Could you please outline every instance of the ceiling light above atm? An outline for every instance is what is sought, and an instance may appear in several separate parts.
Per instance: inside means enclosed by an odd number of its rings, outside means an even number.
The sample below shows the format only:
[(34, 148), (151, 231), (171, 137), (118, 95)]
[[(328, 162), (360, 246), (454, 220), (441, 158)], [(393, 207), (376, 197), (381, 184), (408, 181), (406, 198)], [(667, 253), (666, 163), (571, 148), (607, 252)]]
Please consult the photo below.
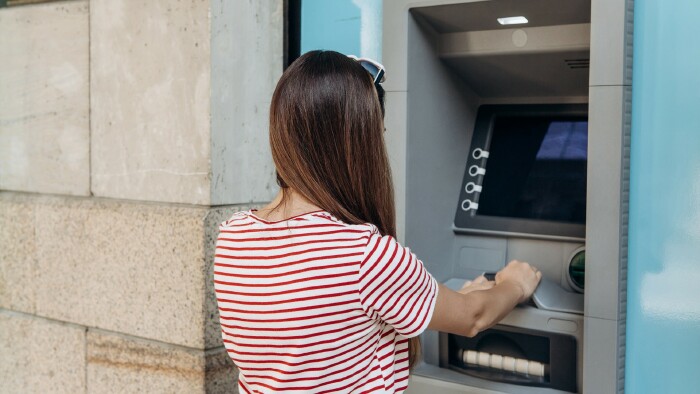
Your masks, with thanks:
[(497, 18), (497, 21), (502, 25), (526, 24), (529, 21), (524, 16), (515, 16), (513, 17), (509, 17)]

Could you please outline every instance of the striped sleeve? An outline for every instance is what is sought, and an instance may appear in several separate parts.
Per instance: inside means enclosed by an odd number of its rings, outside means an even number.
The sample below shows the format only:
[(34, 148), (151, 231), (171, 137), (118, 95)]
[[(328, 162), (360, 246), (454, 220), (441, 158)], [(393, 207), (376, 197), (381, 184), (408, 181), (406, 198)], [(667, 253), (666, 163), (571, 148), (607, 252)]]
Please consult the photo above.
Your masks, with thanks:
[(365, 313), (372, 319), (380, 319), (389, 324), (400, 334), (406, 337), (413, 337), (418, 335), (426, 329), (432, 316), (438, 289), (436, 280), (427, 271), (420, 260), (408, 248), (401, 246), (392, 236), (383, 236), (374, 232), (370, 237), (359, 271), (360, 300)]

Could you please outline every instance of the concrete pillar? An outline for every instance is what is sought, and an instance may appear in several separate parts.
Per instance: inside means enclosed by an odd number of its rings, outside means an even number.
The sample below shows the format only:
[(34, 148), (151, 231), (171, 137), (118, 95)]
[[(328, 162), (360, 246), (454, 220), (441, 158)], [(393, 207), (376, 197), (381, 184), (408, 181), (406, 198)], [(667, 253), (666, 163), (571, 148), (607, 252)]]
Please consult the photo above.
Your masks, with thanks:
[(91, 155), (92, 193), (97, 196), (141, 200), (213, 205), (269, 201), (275, 194), (274, 172), (267, 141), (268, 107), (274, 86), (282, 71), (283, 50), (282, 27), (283, 9), (281, 0), (253, 2), (233, 1), (184, 1), (158, 0), (143, 2), (124, 0), (94, 0), (90, 3), (91, 95)]
[(0, 9), (0, 308), (0, 392), (142, 392), (235, 393), (237, 373), (222, 344), (213, 287), (213, 254), (218, 225), (234, 212), (268, 202), (275, 194), (274, 170), (267, 141), (269, 101), (283, 68), (283, 0), (254, 1), (74, 0)]
[(90, 194), (89, 137), (89, 33), (87, 0), (0, 9), (0, 189), (85, 196)]

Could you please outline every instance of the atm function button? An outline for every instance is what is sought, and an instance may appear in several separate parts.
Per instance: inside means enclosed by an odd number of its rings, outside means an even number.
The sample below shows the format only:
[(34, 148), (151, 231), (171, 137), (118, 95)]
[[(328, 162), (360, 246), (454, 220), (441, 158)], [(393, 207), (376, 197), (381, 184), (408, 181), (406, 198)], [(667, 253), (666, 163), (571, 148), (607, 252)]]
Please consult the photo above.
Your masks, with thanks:
[(474, 159), (488, 158), (489, 156), (489, 152), (484, 150), (480, 148), (477, 148), (473, 150), (472, 155)]
[(518, 358), (518, 359), (515, 360), (515, 368), (516, 372), (523, 374), (527, 374), (528, 372), (528, 360)]
[(472, 201), (468, 199), (466, 199), (462, 202), (461, 207), (463, 211), (477, 210), (479, 205), (479, 204)]
[(482, 190), (482, 186), (480, 185), (478, 185), (473, 182), (469, 182), (465, 185), (465, 189), (466, 193), (470, 194), (475, 192), (479, 192), (479, 194)]
[(469, 364), (477, 364), (478, 356), (478, 352), (471, 350), (467, 350), (465, 356), (463, 359), (463, 361)]
[(469, 169), (469, 174), (470, 176), (485, 175), (486, 171), (486, 169), (478, 166), (476, 165), (472, 165)]
[(492, 368), (503, 369), (503, 356), (501, 355), (496, 354), (492, 354), (490, 358), (490, 365)]
[(502, 364), (503, 366), (502, 370), (508, 371), (515, 372), (515, 358), (507, 356), (506, 356), (504, 357), (503, 358)]
[(536, 376), (540, 376), (541, 377), (545, 376), (545, 365), (541, 363), (537, 362), (529, 362), (528, 367), (528, 375)]
[(490, 359), (491, 355), (489, 353), (483, 352), (478, 352), (478, 359), (477, 361), (479, 366), (489, 367), (490, 365)]

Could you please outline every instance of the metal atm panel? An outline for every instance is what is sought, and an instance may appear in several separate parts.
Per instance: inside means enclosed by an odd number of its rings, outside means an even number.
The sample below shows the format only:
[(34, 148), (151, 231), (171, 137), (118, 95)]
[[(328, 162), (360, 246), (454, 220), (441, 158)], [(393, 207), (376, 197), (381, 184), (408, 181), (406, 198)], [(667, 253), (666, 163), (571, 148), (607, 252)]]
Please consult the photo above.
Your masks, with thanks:
[[(547, 278), (548, 288), (562, 297), (543, 296), (530, 304), (520, 306), (496, 327), (512, 342), (522, 341), (522, 335), (531, 335), (544, 351), (532, 351), (533, 371), (559, 357), (551, 352), (567, 346), (551, 345), (563, 337), (575, 340), (575, 351), (565, 350), (576, 359), (576, 378), (566, 378), (565, 386), (523, 381), (514, 376), (499, 379), (492, 368), (481, 368), (481, 375), (465, 373), (464, 365), (454, 365), (470, 346), (485, 354), (489, 338), (471, 342), (433, 332), (423, 334), (424, 364), (415, 371), (414, 378), (421, 388), (430, 381), (449, 392), (448, 386), (467, 392), (516, 392), (520, 393), (581, 392), (584, 387), (609, 387), (616, 370), (586, 383), (585, 366), (617, 364), (619, 357), (600, 358), (602, 353), (589, 351), (603, 342), (618, 344), (599, 329), (584, 331), (584, 324), (608, 307), (598, 303), (604, 293), (611, 300), (620, 288), (607, 285), (618, 280), (601, 278), (608, 271), (599, 259), (592, 262), (593, 272), (573, 272), (580, 279), (584, 276), (597, 294), (581, 293), (568, 265), (583, 247), (594, 256), (601, 256), (600, 241), (603, 234), (611, 240), (621, 233), (619, 228), (598, 226), (605, 214), (598, 196), (607, 192), (600, 166), (623, 162), (621, 157), (602, 158), (603, 145), (617, 138), (610, 122), (622, 118), (624, 109), (603, 108), (593, 92), (589, 103), (588, 67), (600, 74), (600, 64), (619, 58), (622, 54), (605, 54), (590, 41), (599, 36), (605, 21), (618, 15), (614, 11), (602, 16), (600, 3), (592, 21), (589, 1), (573, 1), (565, 7), (550, 1), (396, 1), (384, 3), (384, 63), (389, 71), (387, 82), (387, 138), (396, 188), (400, 238), (421, 258), (428, 269), (439, 281), (457, 287), (464, 281), (486, 271), (496, 271), (513, 257), (537, 264)], [(552, 231), (517, 228), (512, 231), (480, 229), (464, 225), (456, 215), (457, 205), (462, 203), (466, 195), (465, 171), (475, 164), (473, 139), (481, 108), (488, 106), (571, 106), (583, 108), (594, 128), (589, 139), (589, 158), (586, 200), (585, 224), (560, 225)], [(527, 26), (492, 28), (487, 23), (497, 14), (516, 14), (529, 6), (535, 15), (549, 7), (549, 20)], [(608, 259), (604, 262), (616, 273), (621, 262)], [(602, 110), (617, 114), (611, 118), (601, 118)], [(587, 301), (581, 314), (581, 298)], [(595, 355), (583, 361), (587, 352)]]

